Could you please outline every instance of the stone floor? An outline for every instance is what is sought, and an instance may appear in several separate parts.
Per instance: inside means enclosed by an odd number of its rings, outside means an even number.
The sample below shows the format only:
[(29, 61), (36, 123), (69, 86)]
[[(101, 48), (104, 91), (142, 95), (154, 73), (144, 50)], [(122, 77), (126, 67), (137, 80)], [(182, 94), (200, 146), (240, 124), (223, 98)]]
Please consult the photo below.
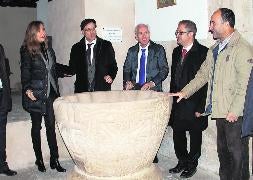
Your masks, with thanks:
[[(62, 166), (66, 168), (67, 169), (67, 173), (58, 173), (54, 170), (50, 169), (48, 164), (46, 164), (47, 172), (45, 173), (40, 173), (35, 166), (17, 170), (18, 171), (18, 175), (14, 177), (8, 177), (1, 175), (0, 176), (0, 180), (54, 180), (61, 180), (66, 179), (66, 174), (73, 169), (74, 166), (71, 160), (66, 160), (61, 162)], [(24, 111), (21, 106), (21, 97), (19, 93), (14, 93), (13, 96), (13, 109), (11, 113), (9, 113), (9, 117), (8, 121), (9, 123), (13, 122), (29, 120), (30, 119), (29, 114)], [(175, 159), (170, 159), (167, 157), (158, 154), (159, 161), (158, 165), (162, 171), (164, 175), (164, 180), (175, 180), (180, 179), (179, 176), (180, 174), (173, 175), (169, 173), (168, 172), (169, 169), (175, 166), (176, 162)], [(189, 179), (196, 180), (217, 180), (219, 179), (218, 175), (199, 168), (196, 174), (191, 178)]]
[[(66, 168), (67, 169), (67, 173), (64, 173), (59, 173), (54, 170), (50, 169), (48, 164), (46, 164), (47, 171), (44, 173), (40, 173), (35, 166), (29, 168), (18, 170), (18, 174), (16, 176), (12, 177), (8, 177), (1, 175), (0, 176), (0, 180), (62, 180), (66, 179), (67, 174), (68, 172), (69, 172), (73, 169), (74, 165), (73, 165), (72, 161), (68, 160), (70, 161), (65, 161), (61, 162), (62, 166)], [(164, 176), (163, 180), (176, 180), (180, 179), (179, 176), (180, 174), (173, 175), (169, 173), (168, 174), (168, 169), (174, 166), (175, 165), (175, 161), (163, 156), (159, 155), (158, 154), (159, 161), (158, 165), (159, 167), (162, 171), (164, 175)], [(218, 175), (206, 171), (201, 169), (198, 169), (195, 175), (188, 179), (195, 180), (217, 180), (219, 179)]]

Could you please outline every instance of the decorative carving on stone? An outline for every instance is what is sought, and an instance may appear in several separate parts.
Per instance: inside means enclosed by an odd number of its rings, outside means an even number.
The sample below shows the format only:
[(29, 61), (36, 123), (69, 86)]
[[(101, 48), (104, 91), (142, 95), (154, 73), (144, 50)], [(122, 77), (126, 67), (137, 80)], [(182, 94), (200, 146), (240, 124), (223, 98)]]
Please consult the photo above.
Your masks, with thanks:
[(169, 119), (172, 99), (161, 92), (149, 91), (108, 91), (106, 92), (101, 92), (83, 93), (60, 97), (54, 103), (55, 116), (62, 136), (76, 164), (75, 168), (68, 176), (69, 179), (85, 179), (89, 180), (102, 179), (110, 180), (111, 179), (130, 180), (134, 179), (143, 180), (157, 180), (162, 179), (161, 172), (157, 166), (152, 163), (159, 147)]

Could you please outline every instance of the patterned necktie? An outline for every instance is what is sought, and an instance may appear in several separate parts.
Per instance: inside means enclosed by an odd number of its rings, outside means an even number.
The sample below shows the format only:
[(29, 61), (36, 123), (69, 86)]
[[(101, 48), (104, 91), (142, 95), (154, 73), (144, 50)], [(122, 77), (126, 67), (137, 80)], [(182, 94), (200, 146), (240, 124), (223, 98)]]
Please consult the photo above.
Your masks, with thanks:
[(86, 56), (87, 60), (89, 63), (90, 66), (91, 64), (91, 48), (92, 44), (95, 44), (93, 43), (89, 43), (91, 44), (87, 44), (88, 48), (86, 52)]
[(139, 84), (142, 85), (145, 83), (145, 73), (146, 75), (145, 68), (145, 61), (146, 57), (145, 52), (146, 49), (141, 49), (142, 52), (140, 60), (139, 76)]
[(183, 48), (182, 51), (181, 56), (183, 61), (185, 59), (187, 52), (187, 50)]

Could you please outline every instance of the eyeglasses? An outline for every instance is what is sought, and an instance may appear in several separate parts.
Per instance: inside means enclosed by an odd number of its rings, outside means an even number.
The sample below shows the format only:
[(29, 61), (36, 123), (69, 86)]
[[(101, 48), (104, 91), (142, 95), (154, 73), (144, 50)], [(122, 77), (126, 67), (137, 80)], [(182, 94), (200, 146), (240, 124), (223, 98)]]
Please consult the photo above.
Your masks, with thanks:
[(97, 30), (94, 28), (87, 28), (89, 29), (84, 29), (84, 31), (89, 32), (93, 32)]
[(184, 33), (188, 33), (192, 31), (175, 31), (175, 36), (179, 35), (183, 35)]

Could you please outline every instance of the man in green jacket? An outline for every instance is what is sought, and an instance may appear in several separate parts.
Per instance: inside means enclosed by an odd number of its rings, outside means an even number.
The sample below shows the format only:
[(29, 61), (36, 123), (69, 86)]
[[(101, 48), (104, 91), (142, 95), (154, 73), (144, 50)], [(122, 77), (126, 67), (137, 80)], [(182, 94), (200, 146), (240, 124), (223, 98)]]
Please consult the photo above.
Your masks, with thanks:
[(241, 133), (243, 110), (247, 85), (252, 65), (253, 52), (251, 47), (234, 28), (235, 20), (235, 16), (232, 10), (225, 8), (221, 8), (216, 10), (211, 17), (209, 31), (213, 34), (213, 38), (218, 41), (209, 49), (206, 59), (201, 66), (194, 79), (179, 92), (170, 94), (173, 96), (178, 96), (177, 103), (183, 98), (187, 99), (208, 82), (208, 88), (205, 111), (202, 115), (211, 115), (212, 119), (216, 120), (217, 132), (217, 150), (220, 163), (219, 174), (221, 180), (245, 180), (249, 179), (249, 163), (248, 138), (241, 138)]

